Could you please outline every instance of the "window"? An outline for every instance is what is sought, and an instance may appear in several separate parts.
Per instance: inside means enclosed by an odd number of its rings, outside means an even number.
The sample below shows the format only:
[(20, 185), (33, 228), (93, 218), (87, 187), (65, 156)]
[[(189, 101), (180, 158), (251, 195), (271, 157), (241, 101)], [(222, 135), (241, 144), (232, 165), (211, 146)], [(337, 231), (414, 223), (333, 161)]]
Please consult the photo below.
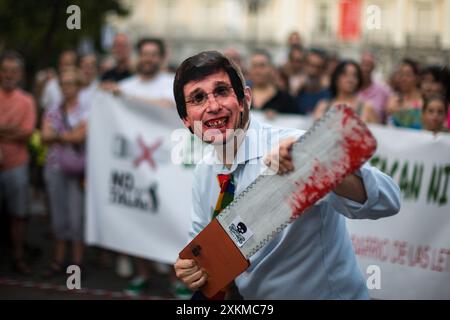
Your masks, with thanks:
[(430, 2), (424, 2), (416, 2), (415, 7), (415, 11), (414, 32), (419, 35), (429, 35), (433, 33), (432, 23), (433, 23), (432, 7)]
[(316, 29), (321, 33), (328, 33), (330, 29), (330, 25), (329, 23), (330, 19), (329, 14), (329, 6), (327, 3), (323, 2), (319, 2), (318, 6), (317, 15), (317, 24)]

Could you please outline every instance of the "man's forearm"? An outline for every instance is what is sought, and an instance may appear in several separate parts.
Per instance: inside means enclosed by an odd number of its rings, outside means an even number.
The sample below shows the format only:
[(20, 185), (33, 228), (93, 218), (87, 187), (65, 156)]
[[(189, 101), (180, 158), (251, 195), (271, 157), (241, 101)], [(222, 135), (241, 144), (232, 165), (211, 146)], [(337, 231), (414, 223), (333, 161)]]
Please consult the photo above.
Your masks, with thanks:
[(9, 135), (14, 133), (18, 130), (18, 126), (15, 124), (1, 124), (0, 127), (0, 135), (4, 136), (5, 135)]
[(32, 132), (8, 132), (2, 131), (4, 132), (0, 132), (0, 140), (2, 141), (9, 140), (7, 141), (18, 142), (26, 142), (29, 137), (31, 136)]
[(362, 178), (354, 174), (351, 174), (344, 179), (344, 181), (333, 190), (336, 194), (340, 196), (362, 204), (366, 202), (367, 198), (367, 194), (364, 186)]
[(30, 137), (33, 132), (34, 127), (33, 129), (28, 125), (20, 125), (16, 123), (12, 123), (8, 124), (1, 124), (0, 127), (0, 139), (4, 141), (5, 140), (9, 140), (21, 142), (25, 141)]

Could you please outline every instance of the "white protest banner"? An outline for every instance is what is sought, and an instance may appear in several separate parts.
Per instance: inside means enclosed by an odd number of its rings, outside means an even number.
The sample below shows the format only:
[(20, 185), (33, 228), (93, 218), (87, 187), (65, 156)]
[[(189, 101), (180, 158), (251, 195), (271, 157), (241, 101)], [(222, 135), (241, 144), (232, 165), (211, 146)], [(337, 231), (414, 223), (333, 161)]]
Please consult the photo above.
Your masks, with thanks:
[(134, 101), (115, 98), (105, 93), (96, 92), (89, 119), (86, 221), (86, 240), (88, 244), (96, 245), (132, 255), (168, 263), (174, 263), (179, 252), (187, 242), (191, 202), (192, 169), (172, 163), (171, 155), (175, 142), (171, 142), (174, 129), (183, 127), (175, 109), (163, 109)]
[(375, 221), (363, 220), (348, 220), (348, 226), (359, 263), (366, 276), (371, 297), (381, 299), (450, 299), (450, 207), (449, 196), (450, 156), (450, 135), (443, 133), (435, 136), (429, 132), (371, 126), (372, 131), (378, 141), (378, 149), (370, 164), (392, 176), (402, 190), (402, 209), (397, 215)]
[(259, 121), (267, 123), (275, 127), (279, 127), (294, 128), (298, 129), (307, 130), (312, 126), (313, 122), (313, 118), (309, 116), (300, 116), (289, 114), (278, 114), (274, 117), (267, 117), (266, 113), (259, 111), (252, 111), (252, 117), (255, 117)]

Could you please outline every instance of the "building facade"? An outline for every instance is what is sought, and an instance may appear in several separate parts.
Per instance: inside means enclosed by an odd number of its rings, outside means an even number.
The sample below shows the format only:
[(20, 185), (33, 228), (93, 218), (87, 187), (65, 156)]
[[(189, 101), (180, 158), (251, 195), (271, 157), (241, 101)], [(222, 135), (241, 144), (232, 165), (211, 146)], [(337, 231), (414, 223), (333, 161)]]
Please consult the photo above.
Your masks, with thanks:
[(223, 49), (232, 46), (245, 53), (256, 47), (264, 47), (276, 53), (284, 52), (288, 34), (293, 31), (299, 32), (306, 47), (322, 47), (346, 57), (355, 58), (364, 50), (373, 50), (386, 69), (390, 68), (403, 56), (413, 57), (425, 63), (450, 63), (450, 0), (123, 0), (131, 9), (131, 15), (122, 20), (111, 16), (109, 22), (114, 29), (126, 31), (135, 39), (145, 35), (158, 36), (167, 40), (171, 46), (172, 60), (177, 63), (186, 56), (196, 51), (208, 49)]

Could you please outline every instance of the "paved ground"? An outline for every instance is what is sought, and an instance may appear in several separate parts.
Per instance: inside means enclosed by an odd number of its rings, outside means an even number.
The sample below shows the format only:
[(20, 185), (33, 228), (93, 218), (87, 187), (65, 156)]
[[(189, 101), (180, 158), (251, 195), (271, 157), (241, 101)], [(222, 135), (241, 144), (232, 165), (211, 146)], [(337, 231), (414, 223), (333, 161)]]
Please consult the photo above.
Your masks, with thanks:
[[(7, 223), (3, 214), (0, 223), (0, 299), (127, 299), (128, 297), (122, 293), (129, 280), (117, 276), (114, 270), (115, 255), (111, 253), (111, 265), (100, 267), (99, 258), (100, 248), (87, 248), (86, 257), (86, 269), (82, 273), (81, 281), (82, 291), (68, 290), (66, 286), (67, 275), (63, 274), (51, 279), (44, 279), (41, 274), (50, 261), (52, 245), (52, 239), (49, 227), (48, 217), (35, 215), (29, 218), (28, 225), (27, 242), (28, 246), (27, 257), (33, 269), (33, 275), (29, 276), (19, 275), (13, 271), (8, 241), (5, 236)], [(170, 288), (170, 276), (159, 274), (154, 270), (149, 289), (141, 299), (160, 298), (166, 299), (173, 297)]]

